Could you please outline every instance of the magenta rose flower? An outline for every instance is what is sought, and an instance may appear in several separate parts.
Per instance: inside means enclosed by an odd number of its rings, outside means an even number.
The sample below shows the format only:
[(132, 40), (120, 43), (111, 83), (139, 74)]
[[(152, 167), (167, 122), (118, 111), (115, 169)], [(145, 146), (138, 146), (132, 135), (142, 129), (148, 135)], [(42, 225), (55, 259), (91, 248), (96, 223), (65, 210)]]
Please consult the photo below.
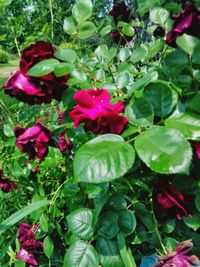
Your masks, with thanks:
[(17, 188), (17, 184), (16, 184), (11, 180), (10, 179), (3, 176), (3, 172), (4, 171), (0, 170), (0, 188), (3, 192), (8, 193), (13, 191), (13, 189)]
[(189, 216), (189, 212), (186, 210), (185, 205), (186, 205), (185, 198), (180, 192), (178, 192), (176, 188), (169, 184), (159, 184), (158, 187), (158, 191), (156, 197), (158, 204), (165, 210), (171, 210), (175, 211), (176, 216), (178, 220), (182, 220), (182, 216), (186, 216), (187, 217)]
[(153, 266), (156, 267), (168, 267), (172, 266), (181, 267), (190, 267), (199, 266), (200, 262), (198, 258), (194, 255), (190, 256), (184, 255), (187, 254), (193, 247), (193, 245), (191, 240), (187, 240), (180, 243), (175, 247), (175, 251), (171, 253), (164, 255), (158, 257), (160, 262)]
[(185, 33), (186, 34), (200, 38), (200, 29), (199, 31), (200, 25), (200, 10), (196, 9), (193, 3), (191, 2), (186, 6), (184, 10), (172, 18), (174, 21), (171, 31), (167, 34), (166, 41), (167, 44), (173, 47), (177, 47), (176, 43), (176, 39)]
[(35, 104), (48, 103), (52, 101), (52, 99), (61, 100), (61, 97), (66, 88), (67, 82), (69, 78), (68, 74), (63, 77), (56, 77), (53, 73), (40, 77), (31, 77), (26, 74), (32, 66), (39, 62), (50, 58), (54, 58), (55, 48), (48, 42), (41, 41), (27, 47), (27, 48), (22, 51), (20, 62), (20, 71), (15, 72), (11, 74), (4, 86), (5, 93), (9, 94), (11, 97), (15, 97), (19, 100), (29, 104)]
[(16, 257), (17, 259), (21, 260), (26, 263), (26, 266), (29, 267), (38, 266), (38, 262), (36, 260), (33, 255), (29, 254), (26, 250), (22, 249), (18, 252), (18, 253)]
[(52, 135), (52, 133), (49, 129), (45, 127), (39, 122), (37, 122), (35, 126), (28, 128), (15, 127), (14, 132), (14, 133), (16, 137), (16, 141), (15, 143), (18, 148), (21, 152), (26, 153), (29, 155), (29, 160), (37, 158), (40, 160), (42, 160), (47, 156), (48, 152), (48, 146), (50, 143), (50, 139)]
[(196, 154), (199, 160), (200, 158), (200, 142), (195, 142), (194, 145), (194, 149)]
[(120, 134), (123, 130), (128, 121), (126, 117), (120, 115), (124, 110), (124, 106), (122, 102), (123, 101), (119, 101), (115, 104), (111, 104), (110, 101), (111, 99), (109, 93), (104, 89), (100, 89), (96, 90), (92, 89), (86, 90), (88, 91), (80, 90), (74, 94), (74, 99), (77, 103), (73, 110), (69, 113), (74, 123), (75, 128), (79, 126), (82, 123), (84, 123), (84, 127), (86, 131), (91, 131), (96, 134), (103, 133), (101, 134), (107, 133)]

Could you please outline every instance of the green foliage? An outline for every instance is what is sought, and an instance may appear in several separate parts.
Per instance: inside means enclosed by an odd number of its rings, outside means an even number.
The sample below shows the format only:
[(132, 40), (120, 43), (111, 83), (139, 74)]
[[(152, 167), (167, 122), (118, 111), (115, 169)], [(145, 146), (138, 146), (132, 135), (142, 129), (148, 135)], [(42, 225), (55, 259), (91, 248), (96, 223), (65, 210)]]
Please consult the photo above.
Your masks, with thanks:
[(9, 54), (5, 51), (1, 49), (0, 50), (0, 62), (1, 64), (5, 64), (8, 63), (9, 58)]

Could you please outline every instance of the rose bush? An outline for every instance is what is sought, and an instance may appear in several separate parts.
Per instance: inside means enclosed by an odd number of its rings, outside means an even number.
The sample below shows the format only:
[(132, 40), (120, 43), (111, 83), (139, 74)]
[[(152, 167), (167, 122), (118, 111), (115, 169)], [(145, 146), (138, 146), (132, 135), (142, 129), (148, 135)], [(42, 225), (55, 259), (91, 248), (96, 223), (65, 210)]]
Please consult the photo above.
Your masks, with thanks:
[[(1, 128), (0, 152), (0, 188), (1, 208), (4, 212), (0, 216), (0, 243), (3, 248), (0, 252), (1, 267), (14, 266), (112, 267), (167, 267), (171, 266), (182, 267), (199, 266), (200, 248), (200, 189), (199, 185), (200, 157), (200, 95), (199, 91), (200, 79), (199, 61), (200, 45), (198, 24), (200, 10), (196, 2), (182, 5), (174, 1), (136, 1), (134, 5), (123, 1), (115, 2), (107, 12), (107, 19), (99, 23), (93, 19), (92, 14), (95, 4), (88, 0), (78, 0), (74, 5), (69, 16), (65, 18), (63, 27), (70, 41), (65, 48), (56, 48), (50, 42), (40, 41), (29, 45), (22, 50), (18, 71), (11, 74), (2, 89), (7, 95), (7, 99), (13, 97), (14, 105), (8, 106), (0, 102), (4, 111), (4, 124)], [(104, 40), (103, 43), (91, 45), (94, 40)]]

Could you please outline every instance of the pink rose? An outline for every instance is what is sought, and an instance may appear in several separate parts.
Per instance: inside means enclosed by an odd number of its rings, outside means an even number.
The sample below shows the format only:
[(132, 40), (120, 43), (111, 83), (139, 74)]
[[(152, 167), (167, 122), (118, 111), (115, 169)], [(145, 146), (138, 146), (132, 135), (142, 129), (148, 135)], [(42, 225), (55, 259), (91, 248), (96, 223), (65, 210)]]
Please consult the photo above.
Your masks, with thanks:
[(159, 256), (159, 263), (158, 263), (152, 267), (167, 267), (171, 266), (182, 267), (190, 267), (199, 266), (200, 262), (198, 258), (195, 256), (188, 256), (184, 255), (186, 254), (192, 249), (193, 245), (191, 241), (192, 240), (187, 240), (180, 243), (175, 247), (175, 251), (171, 253), (165, 255)]
[(22, 249), (18, 252), (18, 253), (16, 257), (18, 259), (24, 261), (27, 265), (25, 266), (30, 267), (38, 266), (38, 262), (36, 260), (33, 255), (29, 254), (26, 250)]
[(88, 91), (80, 90), (74, 94), (74, 100), (78, 103), (74, 108), (69, 114), (74, 122), (74, 126), (77, 127), (82, 123), (84, 123), (84, 127), (86, 131), (91, 131), (96, 134), (103, 133), (101, 134), (107, 133), (120, 134), (123, 130), (128, 120), (125, 116), (118, 115), (124, 111), (124, 106), (122, 102), (123, 101), (119, 101), (115, 104), (111, 104), (110, 101), (111, 99), (109, 93), (104, 89), (100, 89), (96, 90), (92, 89), (86, 90)]
[(48, 152), (48, 147), (52, 133), (49, 129), (45, 127), (39, 122), (37, 122), (35, 126), (28, 128), (15, 127), (14, 132), (16, 137), (16, 141), (15, 143), (18, 148), (20, 151), (28, 154), (30, 160), (33, 159), (37, 158), (40, 160), (42, 160), (47, 156)]

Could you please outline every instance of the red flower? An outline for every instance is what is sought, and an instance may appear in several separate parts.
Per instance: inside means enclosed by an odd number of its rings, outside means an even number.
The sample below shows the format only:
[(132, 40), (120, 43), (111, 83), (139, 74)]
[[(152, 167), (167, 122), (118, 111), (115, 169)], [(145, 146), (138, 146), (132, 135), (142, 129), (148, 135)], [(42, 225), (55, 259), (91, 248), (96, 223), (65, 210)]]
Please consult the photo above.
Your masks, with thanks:
[(120, 3), (115, 3), (113, 6), (112, 10), (109, 13), (109, 15), (113, 17), (115, 21), (116, 25), (118, 21), (120, 21), (128, 22), (132, 19), (134, 19), (134, 17), (131, 13), (131, 9), (130, 8), (126, 6), (125, 2), (124, 1)]
[(27, 128), (15, 127), (14, 132), (16, 137), (16, 141), (15, 143), (18, 148), (21, 152), (27, 153), (29, 155), (29, 159), (33, 159), (37, 158), (40, 160), (44, 159), (47, 156), (48, 152), (48, 146), (50, 142), (50, 138), (52, 135), (51, 131), (47, 128), (43, 126), (40, 122), (37, 122), (36, 125), (30, 128)]
[(179, 192), (176, 189), (176, 188), (168, 184), (159, 184), (158, 189), (159, 187), (158, 192), (156, 196), (157, 200), (157, 201), (162, 208), (166, 210), (175, 208), (176, 212), (176, 215), (177, 219), (181, 220), (182, 219), (182, 215), (187, 217), (189, 216), (189, 212), (185, 209), (184, 204), (185, 206), (185, 199), (183, 195)]
[(33, 255), (29, 254), (26, 250), (22, 249), (18, 252), (18, 253), (16, 257), (18, 259), (24, 261), (27, 265), (25, 266), (29, 267), (38, 266), (38, 262), (36, 260)]
[(190, 239), (182, 242), (177, 245), (174, 252), (164, 255), (160, 256), (159, 259), (159, 263), (153, 266), (156, 267), (167, 267), (171, 266), (182, 267), (190, 267), (199, 266), (200, 262), (198, 258), (195, 256), (188, 256), (184, 255), (186, 254), (192, 249), (193, 245)]
[(0, 171), (0, 189), (4, 192), (6, 193), (13, 192), (11, 191), (15, 188), (17, 188), (17, 184), (16, 184), (11, 180), (9, 178), (5, 178), (3, 175), (3, 171), (1, 169)]
[(107, 133), (120, 134), (123, 130), (125, 126), (128, 121), (126, 117), (118, 115), (125, 110), (122, 101), (119, 101), (115, 104), (110, 104), (110, 96), (108, 92), (104, 89), (95, 90), (93, 89), (86, 90), (88, 91), (80, 90), (74, 96), (74, 100), (78, 103), (74, 108), (69, 114), (74, 122), (74, 126), (77, 127), (82, 123), (84, 123), (84, 127), (86, 131), (91, 131), (96, 134), (101, 133)]
[(184, 10), (173, 17), (174, 22), (171, 31), (167, 34), (166, 43), (172, 47), (176, 47), (176, 39), (185, 33), (186, 34), (200, 38), (200, 29), (199, 31), (200, 25), (200, 10), (196, 9), (193, 3), (191, 2), (186, 6)]
[(58, 121), (61, 125), (64, 124), (63, 115), (64, 117), (64, 112), (60, 112), (58, 116)]
[(195, 152), (199, 160), (200, 158), (200, 142), (195, 142), (194, 145)]
[(21, 57), (20, 64), (20, 71), (15, 72), (11, 74), (4, 86), (5, 93), (9, 94), (11, 97), (15, 97), (19, 100), (29, 104), (36, 104), (47, 103), (51, 102), (53, 98), (57, 100), (61, 99), (62, 94), (66, 88), (67, 81), (70, 75), (66, 75), (63, 77), (57, 78), (53, 73), (40, 77), (33, 77), (27, 76), (27, 73), (32, 66), (37, 63), (43, 60), (49, 59), (54, 57), (55, 48), (48, 42), (41, 41), (31, 45), (23, 50)]
[(18, 239), (21, 245), (21, 248), (25, 249), (27, 251), (31, 254), (37, 253), (41, 251), (43, 246), (42, 242), (37, 240), (35, 237), (35, 233), (37, 229), (37, 226), (35, 225), (32, 226), (27, 223), (21, 223), (19, 228), (18, 231)]

